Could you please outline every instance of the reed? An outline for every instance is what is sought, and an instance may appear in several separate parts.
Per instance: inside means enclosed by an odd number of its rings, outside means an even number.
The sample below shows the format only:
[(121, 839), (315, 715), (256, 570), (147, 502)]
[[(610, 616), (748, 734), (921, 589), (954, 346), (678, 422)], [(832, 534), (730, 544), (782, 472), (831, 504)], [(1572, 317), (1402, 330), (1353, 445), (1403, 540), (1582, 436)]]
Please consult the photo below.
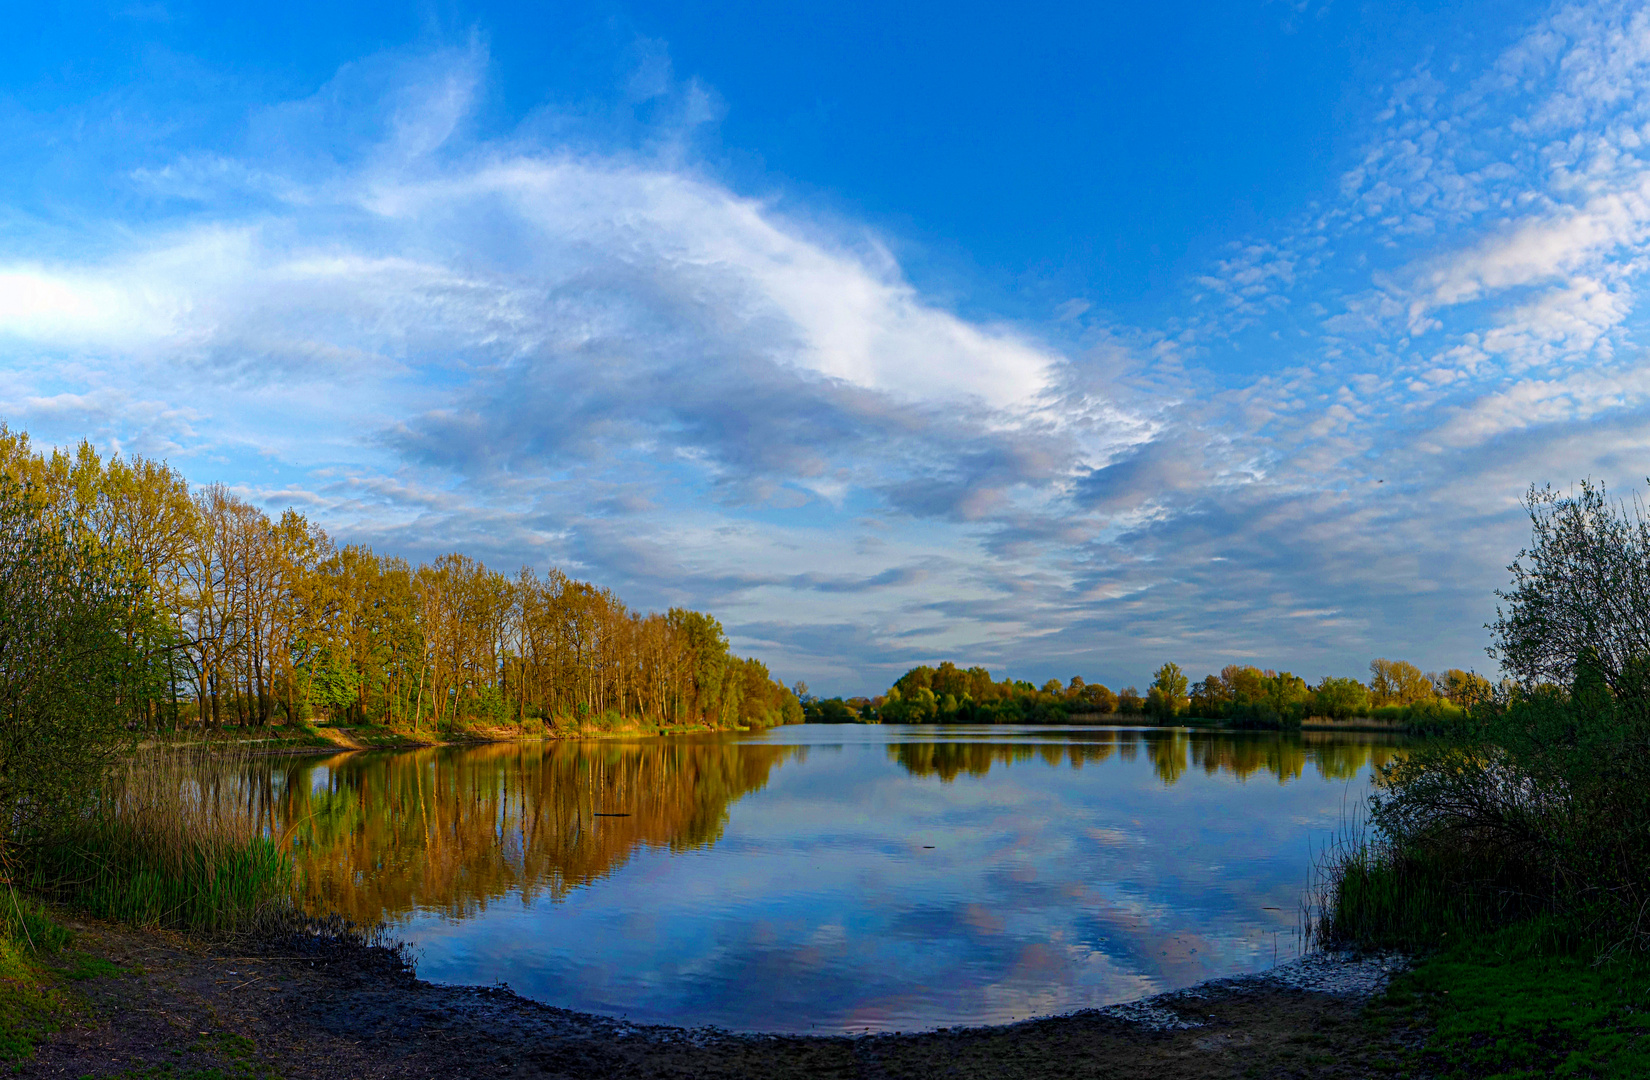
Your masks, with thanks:
[(1319, 863), (1315, 922), (1307, 928), (1317, 944), (1325, 947), (1388, 950), (1419, 953), (1471, 935), (1480, 934), (1537, 913), (1541, 900), (1503, 873), (1496, 873), (1481, 860), (1454, 858), (1437, 849), (1410, 849), (1365, 839), (1337, 845)]
[(234, 754), (156, 749), (137, 753), (114, 772), (88, 812), (27, 851), (16, 880), (21, 887), (60, 905), (131, 924), (212, 933), (244, 929), (292, 896), (293, 868), (271, 828), (267, 793), (255, 780), (247, 758)]

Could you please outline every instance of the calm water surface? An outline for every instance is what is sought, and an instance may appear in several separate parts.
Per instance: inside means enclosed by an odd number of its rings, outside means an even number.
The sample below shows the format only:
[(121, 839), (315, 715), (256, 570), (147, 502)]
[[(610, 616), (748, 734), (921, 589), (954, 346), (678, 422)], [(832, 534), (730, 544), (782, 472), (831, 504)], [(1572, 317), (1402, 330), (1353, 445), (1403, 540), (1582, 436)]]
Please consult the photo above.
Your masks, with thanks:
[(502, 745), (284, 760), (271, 766), (272, 825), (290, 829), (309, 899), (368, 920), (384, 918), (417, 949), (421, 977), (453, 983), (507, 983), (518, 993), (560, 1006), (652, 1022), (775, 1031), (902, 1030), (1009, 1020), (1113, 1003), (1227, 974), (1263, 969), (1297, 954), (1298, 907), (1313, 853), (1367, 795), (1372, 769), (1396, 750), (1391, 738), (1351, 735), (1249, 735), (1166, 730), (806, 725), (746, 736)]

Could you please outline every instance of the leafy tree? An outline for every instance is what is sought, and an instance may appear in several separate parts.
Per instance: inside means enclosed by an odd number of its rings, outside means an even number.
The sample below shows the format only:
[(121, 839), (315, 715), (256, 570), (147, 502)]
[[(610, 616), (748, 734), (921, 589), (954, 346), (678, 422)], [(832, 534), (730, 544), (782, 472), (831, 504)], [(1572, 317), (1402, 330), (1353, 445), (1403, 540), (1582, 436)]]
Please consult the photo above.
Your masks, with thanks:
[(1376, 659), (1370, 662), (1369, 693), (1373, 704), (1377, 706), (1397, 705), (1406, 706), (1433, 699), (1437, 694), (1432, 682), (1411, 662)]
[(894, 684), (901, 694), (907, 698), (914, 696), (920, 689), (932, 689), (934, 669), (926, 665), (920, 665), (911, 669)]
[(1218, 676), (1211, 674), (1190, 686), (1189, 695), (1190, 708), (1194, 716), (1209, 719), (1217, 719), (1224, 715), (1225, 708), (1229, 701), (1222, 683)]
[(1087, 683), (1082, 687), (1079, 700), (1083, 709), (1104, 715), (1116, 712), (1118, 707), (1118, 696), (1101, 683)]
[(1265, 698), (1264, 681), (1267, 673), (1252, 665), (1227, 665), (1221, 672), (1221, 682), (1230, 705), (1247, 705), (1257, 703)]
[(1550, 487), (1530, 489), (1523, 502), (1532, 524), (1532, 540), (1510, 565), (1511, 586), (1496, 594), (1505, 604), (1489, 627), (1495, 637), (1490, 653), (1526, 689), (1545, 683), (1566, 686), (1574, 680), (1576, 659), (1591, 649), (1603, 679), (1613, 691), (1621, 691), (1630, 665), (1650, 654), (1650, 522), (1638, 500), (1631, 507), (1609, 502), (1604, 485), (1583, 480), (1578, 493), (1563, 496)]
[(958, 669), (953, 662), (947, 661), (942, 663), (933, 672), (930, 685), (937, 697), (952, 696), (958, 698), (965, 696), (969, 688), (969, 678), (967, 673)]
[(1154, 675), (1154, 681), (1148, 693), (1146, 712), (1164, 719), (1173, 717), (1187, 705), (1187, 678), (1177, 664), (1170, 662), (1160, 667)]
[(144, 587), (129, 567), (103, 545), (78, 511), (48, 516), (40, 489), (0, 480), (0, 859), (11, 849), (41, 838), (72, 818), (96, 794), (112, 761), (133, 742), (128, 728), (141, 716), (134, 707), (146, 676), (142, 655), (123, 632), (145, 608)]
[(1262, 686), (1264, 699), (1280, 716), (1293, 719), (1298, 722), (1310, 697), (1310, 692), (1304, 679), (1287, 671), (1277, 672), (1267, 671)]
[(1450, 669), (1442, 674), (1432, 677), (1436, 694), (1457, 706), (1465, 708), (1490, 701), (1494, 696), (1494, 688), (1488, 679), (1471, 672), (1455, 669)]
[(1312, 692), (1312, 707), (1316, 714), (1339, 720), (1366, 713), (1369, 703), (1369, 694), (1367, 688), (1357, 680), (1345, 677), (1325, 677)]

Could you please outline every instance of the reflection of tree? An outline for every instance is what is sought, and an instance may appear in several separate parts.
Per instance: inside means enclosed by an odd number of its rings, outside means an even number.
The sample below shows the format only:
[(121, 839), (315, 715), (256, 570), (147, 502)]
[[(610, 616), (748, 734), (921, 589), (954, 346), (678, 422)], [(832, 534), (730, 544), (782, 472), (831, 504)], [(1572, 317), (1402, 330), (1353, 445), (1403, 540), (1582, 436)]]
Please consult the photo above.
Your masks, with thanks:
[(1007, 764), (1039, 757), (1051, 767), (1067, 761), (1074, 768), (1109, 758), (1114, 753), (1131, 762), (1143, 748), (1156, 776), (1166, 784), (1175, 784), (1190, 766), (1210, 774), (1223, 773), (1244, 780), (1261, 771), (1283, 783), (1299, 778), (1309, 764), (1325, 779), (1344, 780), (1358, 776), (1366, 767), (1384, 765), (1398, 753), (1395, 743), (1381, 736), (1360, 736), (1343, 733), (1201, 732), (1172, 729), (1146, 730), (1106, 729), (1072, 734), (1070, 741), (918, 742), (889, 745), (888, 756), (916, 776), (937, 776), (946, 783), (963, 773), (983, 777), (994, 764)]
[(644, 742), (513, 744), (282, 762), (262, 779), (271, 798), (273, 828), (289, 829), (305, 903), (368, 921), (426, 906), (458, 917), (510, 893), (558, 898), (611, 872), (644, 845), (678, 851), (711, 844), (720, 836), (731, 802), (764, 786), (773, 766), (805, 752), (805, 748), (710, 740), (673, 739)]

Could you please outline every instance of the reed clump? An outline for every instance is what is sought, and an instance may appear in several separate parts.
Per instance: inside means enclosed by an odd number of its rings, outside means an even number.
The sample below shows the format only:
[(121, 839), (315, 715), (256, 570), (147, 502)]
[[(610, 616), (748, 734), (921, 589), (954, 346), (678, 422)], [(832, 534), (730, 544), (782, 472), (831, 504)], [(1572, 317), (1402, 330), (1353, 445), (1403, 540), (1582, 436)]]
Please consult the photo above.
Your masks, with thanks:
[(112, 770), (86, 811), (34, 844), (23, 855), (15, 880), (26, 890), (60, 905), (135, 925), (215, 934), (247, 928), (291, 900), (294, 868), (274, 832), (267, 791), (245, 757), (220, 752), (157, 750), (140, 751)]

